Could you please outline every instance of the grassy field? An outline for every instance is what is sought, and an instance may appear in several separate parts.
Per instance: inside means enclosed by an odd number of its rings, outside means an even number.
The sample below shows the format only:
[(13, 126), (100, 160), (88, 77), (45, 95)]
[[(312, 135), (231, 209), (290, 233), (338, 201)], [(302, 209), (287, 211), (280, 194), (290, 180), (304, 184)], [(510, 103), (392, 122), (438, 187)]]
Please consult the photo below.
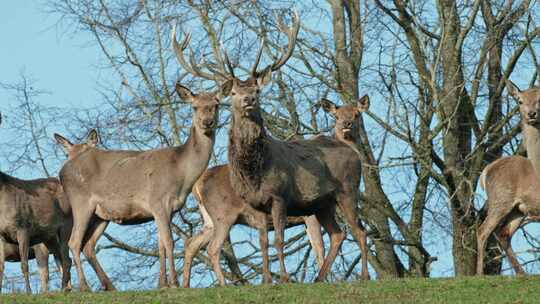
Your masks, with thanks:
[(216, 303), (222, 304), (229, 303), (540, 303), (540, 276), (529, 276), (520, 278), (504, 277), (468, 278), (452, 279), (410, 279), (379, 281), (333, 284), (290, 284), (267, 286), (253, 286), (199, 289), (173, 289), (149, 291), (99, 293), (56, 293), (45, 295), (28, 296), (24, 295), (10, 295), (0, 296), (0, 303), (130, 303), (174, 303), (203, 304)]

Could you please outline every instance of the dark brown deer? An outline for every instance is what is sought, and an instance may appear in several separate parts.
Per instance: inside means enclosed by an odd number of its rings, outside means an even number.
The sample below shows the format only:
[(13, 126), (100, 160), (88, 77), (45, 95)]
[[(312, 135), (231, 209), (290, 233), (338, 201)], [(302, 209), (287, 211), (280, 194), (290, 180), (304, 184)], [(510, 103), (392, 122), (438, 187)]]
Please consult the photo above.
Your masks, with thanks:
[[(65, 230), (65, 224), (69, 219), (69, 207), (65, 204), (62, 188), (57, 178), (47, 178), (31, 180), (22, 180), (0, 172), (0, 243), (18, 245), (21, 269), (24, 276), (26, 293), (32, 293), (29, 281), (28, 262), (30, 247), (42, 243), (61, 261), (62, 269), (62, 288), (67, 290), (70, 279), (69, 269), (71, 264), (66, 239), (62, 237), (68, 235)], [(5, 253), (2, 249), (1, 253)]]
[[(187, 88), (177, 84), (176, 89), (182, 100), (192, 104), (194, 110), (190, 135), (184, 144), (179, 146), (145, 151), (119, 151), (91, 148), (66, 162), (60, 172), (60, 178), (73, 212), (74, 225), (69, 244), (77, 270), (81, 291), (88, 288), (80, 260), (80, 254), (90, 223), (97, 221), (114, 222), (121, 225), (135, 225), (155, 220), (158, 228), (159, 238), (160, 272), (159, 287), (179, 286), (174, 262), (172, 233), (170, 224), (173, 213), (182, 207), (194, 184), (207, 167), (215, 140), (215, 129), (217, 125), (220, 96), (229, 94), (230, 86), (224, 87), (222, 92), (194, 94)], [(169, 263), (169, 279), (166, 275), (167, 258)]]
[[(358, 189), (361, 176), (361, 164), (357, 154), (348, 144), (333, 138), (322, 136), (307, 140), (287, 141), (279, 141), (270, 136), (264, 128), (259, 101), (259, 92), (270, 80), (272, 72), (283, 66), (293, 53), (299, 26), (299, 18), (295, 16), (293, 28), (281, 27), (288, 35), (289, 41), (287, 50), (279, 59), (259, 72), (257, 67), (262, 51), (258, 52), (257, 59), (247, 80), (241, 80), (235, 77), (233, 68), (226, 55), (225, 57), (231, 78), (226, 84), (232, 85), (232, 121), (229, 137), (228, 155), (231, 185), (239, 196), (256, 209), (271, 214), (275, 230), (275, 244), (280, 262), (281, 281), (287, 281), (283, 250), (284, 232), (288, 216), (300, 216), (315, 215), (325, 230), (329, 233), (331, 241), (330, 249), (315, 281), (323, 281), (333, 263), (344, 238), (344, 234), (335, 220), (336, 204), (340, 208), (362, 250), (363, 265), (367, 265), (367, 250), (365, 242), (365, 232), (359, 223), (357, 213)], [(362, 278), (369, 278), (367, 268), (362, 269)]]
[[(266, 213), (256, 210), (236, 195), (229, 180), (229, 165), (219, 165), (205, 171), (193, 187), (193, 194), (197, 201), (204, 223), (203, 229), (196, 235), (191, 238), (186, 242), (184, 256), (183, 284), (187, 289), (190, 284), (191, 267), (193, 259), (202, 247), (208, 245), (207, 250), (215, 273), (220, 285), (225, 286), (225, 277), (220, 266), (220, 252), (232, 226), (238, 224), (249, 226), (258, 230), (261, 249), (263, 282), (271, 283), (272, 279), (269, 267), (268, 244), (267, 230), (274, 228)], [(324, 259), (324, 245), (321, 234), (320, 226), (316, 218), (312, 216), (302, 218), (298, 217), (289, 219), (289, 224), (296, 225), (305, 223), (308, 236), (320, 266)]]
[(517, 274), (525, 274), (511, 247), (511, 238), (518, 228), (527, 223), (540, 221), (540, 177), (540, 88), (536, 87), (521, 92), (515, 84), (508, 80), (507, 87), (509, 94), (518, 101), (521, 118), (521, 123), (524, 141), (527, 152), (527, 158), (519, 156), (509, 156), (498, 159), (485, 168), (480, 179), (480, 184), (487, 194), (487, 216), (477, 230), (477, 274), (482, 275), (484, 271), (484, 261), (486, 242), (491, 234), (495, 233), (499, 242), (512, 266)]

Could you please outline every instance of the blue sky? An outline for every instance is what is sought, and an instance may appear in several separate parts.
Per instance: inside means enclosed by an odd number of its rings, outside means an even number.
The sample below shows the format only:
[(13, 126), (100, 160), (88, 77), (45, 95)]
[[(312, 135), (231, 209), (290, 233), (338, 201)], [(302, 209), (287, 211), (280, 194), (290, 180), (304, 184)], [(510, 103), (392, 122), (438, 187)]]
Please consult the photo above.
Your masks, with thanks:
[[(35, 79), (38, 88), (50, 91), (53, 94), (41, 96), (38, 100), (46, 106), (91, 106), (97, 104), (98, 98), (95, 88), (96, 81), (101, 77), (100, 71), (96, 66), (100, 56), (97, 47), (89, 42), (91, 38), (84, 35), (65, 34), (65, 28), (56, 27), (57, 17), (46, 13), (44, 1), (19, 0), (17, 1), (5, 1), (0, 12), (0, 36), (2, 40), (0, 51), (0, 82), (17, 82), (22, 71)], [(8, 99), (5, 91), (0, 91), (0, 105), (4, 106)]]

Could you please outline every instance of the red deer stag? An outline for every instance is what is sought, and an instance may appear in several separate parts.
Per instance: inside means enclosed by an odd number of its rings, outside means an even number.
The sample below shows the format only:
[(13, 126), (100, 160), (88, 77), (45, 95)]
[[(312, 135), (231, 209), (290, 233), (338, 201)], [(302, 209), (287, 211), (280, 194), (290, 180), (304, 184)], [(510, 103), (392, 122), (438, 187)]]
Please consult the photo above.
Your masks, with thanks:
[[(285, 64), (293, 52), (299, 28), (299, 17), (295, 15), (293, 28), (280, 27), (288, 34), (289, 42), (286, 52), (275, 62), (260, 71), (257, 68), (264, 44), (258, 54), (250, 76), (247, 80), (240, 80), (234, 76), (234, 70), (225, 52), (226, 63), (231, 77), (227, 84), (232, 85), (232, 122), (229, 134), (228, 154), (230, 173), (230, 181), (237, 194), (255, 209), (271, 214), (275, 230), (275, 244), (280, 262), (280, 271), (281, 281), (287, 281), (283, 250), (284, 238), (284, 230), (288, 216), (298, 216), (315, 215), (330, 237), (331, 243), (329, 251), (315, 281), (323, 281), (333, 263), (344, 238), (344, 234), (335, 220), (336, 205), (339, 206), (361, 248), (363, 261), (361, 265), (367, 265), (366, 234), (358, 220), (357, 211), (358, 191), (361, 175), (361, 164), (357, 154), (349, 145), (336, 139), (324, 136), (319, 136), (309, 140), (279, 141), (270, 136), (264, 128), (259, 101), (259, 92), (271, 79), (271, 73)], [(369, 278), (367, 267), (362, 268), (362, 278)]]
[[(29, 280), (28, 263), (30, 247), (42, 243), (54, 254), (56, 259), (60, 260), (62, 276), (62, 288), (67, 290), (70, 279), (69, 269), (71, 264), (67, 244), (65, 225), (69, 218), (69, 209), (62, 197), (62, 188), (57, 178), (47, 178), (31, 180), (21, 180), (6, 174), (0, 171), (0, 244), (13, 244), (18, 246), (18, 252), (21, 263), (21, 269), (24, 276), (26, 293), (32, 293)], [(9, 250), (9, 246), (2, 246), (0, 252), (5, 259)], [(47, 287), (42, 285), (41, 290)], [(3, 259), (1, 265), (3, 271)]]
[(484, 260), (486, 243), (490, 235), (494, 232), (509, 261), (517, 274), (525, 274), (511, 247), (511, 239), (516, 230), (523, 225), (530, 222), (540, 221), (540, 203), (537, 199), (540, 195), (540, 88), (532, 88), (521, 92), (517, 86), (508, 79), (507, 86), (509, 94), (518, 101), (521, 118), (521, 123), (524, 141), (527, 152), (527, 158), (519, 156), (511, 156), (500, 158), (489, 165), (484, 169), (480, 179), (480, 184), (487, 194), (487, 215), (477, 232), (477, 274), (481, 276), (484, 272)]
[[(194, 184), (207, 167), (215, 141), (215, 130), (218, 120), (218, 108), (221, 94), (225, 96), (229, 94), (227, 87), (221, 92), (194, 94), (188, 88), (177, 84), (176, 91), (183, 100), (193, 105), (193, 123), (189, 137), (183, 145), (146, 151), (117, 151), (92, 148), (65, 163), (60, 172), (60, 179), (73, 211), (74, 226), (69, 243), (80, 282), (80, 289), (85, 290), (87, 286), (80, 259), (80, 254), (85, 235), (92, 221), (111, 221), (123, 225), (134, 225), (156, 220), (159, 236), (160, 275), (159, 287), (179, 286), (174, 262), (172, 233), (170, 224), (173, 213), (182, 207)], [(166, 266), (167, 258), (169, 263), (169, 278), (166, 277)]]
[[(183, 286), (189, 288), (192, 262), (197, 252), (203, 247), (208, 245), (208, 254), (220, 285), (225, 286), (225, 278), (220, 266), (220, 252), (232, 226), (236, 224), (244, 225), (258, 229), (262, 258), (263, 283), (272, 283), (272, 277), (269, 269), (268, 240), (267, 233), (269, 228), (273, 230), (271, 219), (267, 219), (267, 214), (253, 208), (239, 197), (235, 193), (229, 180), (229, 165), (221, 165), (206, 170), (193, 187), (193, 193), (197, 201), (204, 223), (203, 230), (188, 240), (185, 247), (184, 260)], [(323, 262), (324, 256), (324, 245), (319, 224), (314, 216), (302, 218), (290, 218), (289, 223), (295, 225), (306, 223), (306, 230), (320, 266)]]

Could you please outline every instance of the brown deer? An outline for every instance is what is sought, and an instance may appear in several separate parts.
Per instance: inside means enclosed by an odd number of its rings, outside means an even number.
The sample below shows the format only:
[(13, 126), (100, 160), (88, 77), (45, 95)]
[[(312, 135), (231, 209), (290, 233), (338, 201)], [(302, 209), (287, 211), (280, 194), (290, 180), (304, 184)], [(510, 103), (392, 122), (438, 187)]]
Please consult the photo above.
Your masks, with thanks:
[[(0, 171), (0, 245), (9, 244), (18, 246), (21, 269), (24, 277), (26, 293), (32, 293), (29, 281), (28, 263), (30, 247), (42, 243), (53, 253), (62, 266), (62, 289), (67, 289), (70, 279), (69, 269), (71, 264), (68, 251), (65, 224), (69, 219), (69, 207), (65, 204), (62, 188), (57, 178), (47, 178), (31, 180), (22, 180), (6, 174)], [(0, 254), (6, 255), (5, 250), (7, 246), (2, 246)], [(2, 269), (4, 263), (0, 260)]]
[[(208, 245), (207, 249), (214, 271), (221, 286), (225, 286), (225, 277), (220, 266), (220, 252), (232, 226), (236, 224), (244, 225), (255, 228), (259, 231), (259, 239), (261, 248), (263, 283), (271, 283), (272, 279), (269, 267), (268, 244), (267, 229), (274, 229), (266, 213), (256, 210), (236, 195), (229, 180), (229, 165), (219, 165), (205, 171), (193, 187), (193, 193), (197, 203), (204, 222), (203, 229), (196, 235), (191, 238), (186, 242), (184, 256), (183, 286), (189, 288), (192, 262), (197, 252), (203, 247)], [(324, 245), (319, 224), (315, 216), (289, 218), (289, 224), (296, 225), (305, 223), (308, 236), (320, 266), (324, 258)]]
[(522, 131), (527, 152), (527, 158), (519, 156), (511, 156), (500, 158), (489, 165), (484, 169), (480, 179), (480, 184), (487, 194), (487, 215), (477, 232), (477, 274), (481, 276), (484, 272), (484, 260), (486, 243), (490, 235), (494, 232), (509, 261), (517, 274), (524, 274), (524, 270), (517, 259), (511, 247), (511, 238), (518, 228), (527, 223), (531, 222), (540, 221), (540, 172), (540, 88), (532, 88), (522, 91), (508, 79), (507, 86), (509, 94), (518, 101), (521, 118)]
[[(189, 137), (183, 145), (146, 151), (119, 151), (91, 148), (66, 162), (62, 168), (59, 175), (66, 194), (73, 211), (74, 225), (69, 244), (78, 274), (81, 290), (88, 289), (81, 263), (80, 254), (90, 223), (94, 222), (111, 221), (121, 225), (135, 225), (155, 220), (158, 228), (159, 239), (160, 272), (159, 287), (179, 286), (174, 262), (172, 233), (170, 224), (173, 213), (182, 207), (194, 184), (207, 167), (213, 149), (215, 138), (215, 130), (218, 120), (218, 108), (221, 96), (229, 94), (230, 86), (224, 87), (221, 92), (194, 94), (188, 88), (177, 84), (176, 90), (182, 100), (192, 104), (194, 112), (192, 125)], [(166, 277), (166, 266), (167, 258), (169, 263), (169, 278)]]
[[(275, 244), (280, 262), (280, 273), (281, 281), (287, 281), (283, 250), (284, 230), (288, 216), (299, 216), (314, 215), (329, 234), (331, 242), (330, 249), (316, 279), (322, 282), (329, 271), (344, 238), (344, 234), (335, 220), (336, 204), (340, 208), (362, 250), (362, 265), (367, 265), (366, 233), (359, 223), (357, 212), (358, 191), (361, 175), (361, 164), (357, 154), (349, 145), (339, 140), (324, 136), (319, 136), (309, 140), (279, 141), (270, 136), (264, 128), (259, 101), (259, 92), (270, 81), (271, 73), (285, 64), (293, 52), (299, 27), (299, 18), (295, 15), (293, 28), (281, 28), (288, 33), (289, 42), (287, 50), (279, 59), (259, 72), (257, 67), (262, 51), (258, 53), (256, 61), (247, 80), (241, 80), (235, 77), (233, 68), (226, 55), (226, 62), (231, 78), (226, 84), (231, 85), (232, 107), (232, 122), (229, 134), (228, 154), (231, 185), (238, 195), (255, 209), (271, 214), (275, 232)], [(367, 267), (362, 268), (362, 277), (368, 279)]]
[[(109, 222), (94, 218), (89, 225), (89, 228), (83, 242), (84, 243), (83, 252), (86, 257), (88, 262), (97, 274), (102, 286), (105, 291), (112, 291), (116, 290), (112, 282), (103, 269), (97, 259), (95, 247), (99, 238), (105, 230)], [(68, 161), (74, 159), (79, 155), (96, 146), (98, 142), (99, 137), (96, 130), (91, 130), (88, 134), (84, 143), (74, 144), (59, 134), (54, 134), (54, 138), (62, 147), (66, 153)], [(68, 222), (69, 228), (66, 242), (69, 241), (70, 235), (71, 234), (73, 221), (71, 216), (69, 223)], [(71, 206), (69, 206), (70, 210), (71, 215)]]

